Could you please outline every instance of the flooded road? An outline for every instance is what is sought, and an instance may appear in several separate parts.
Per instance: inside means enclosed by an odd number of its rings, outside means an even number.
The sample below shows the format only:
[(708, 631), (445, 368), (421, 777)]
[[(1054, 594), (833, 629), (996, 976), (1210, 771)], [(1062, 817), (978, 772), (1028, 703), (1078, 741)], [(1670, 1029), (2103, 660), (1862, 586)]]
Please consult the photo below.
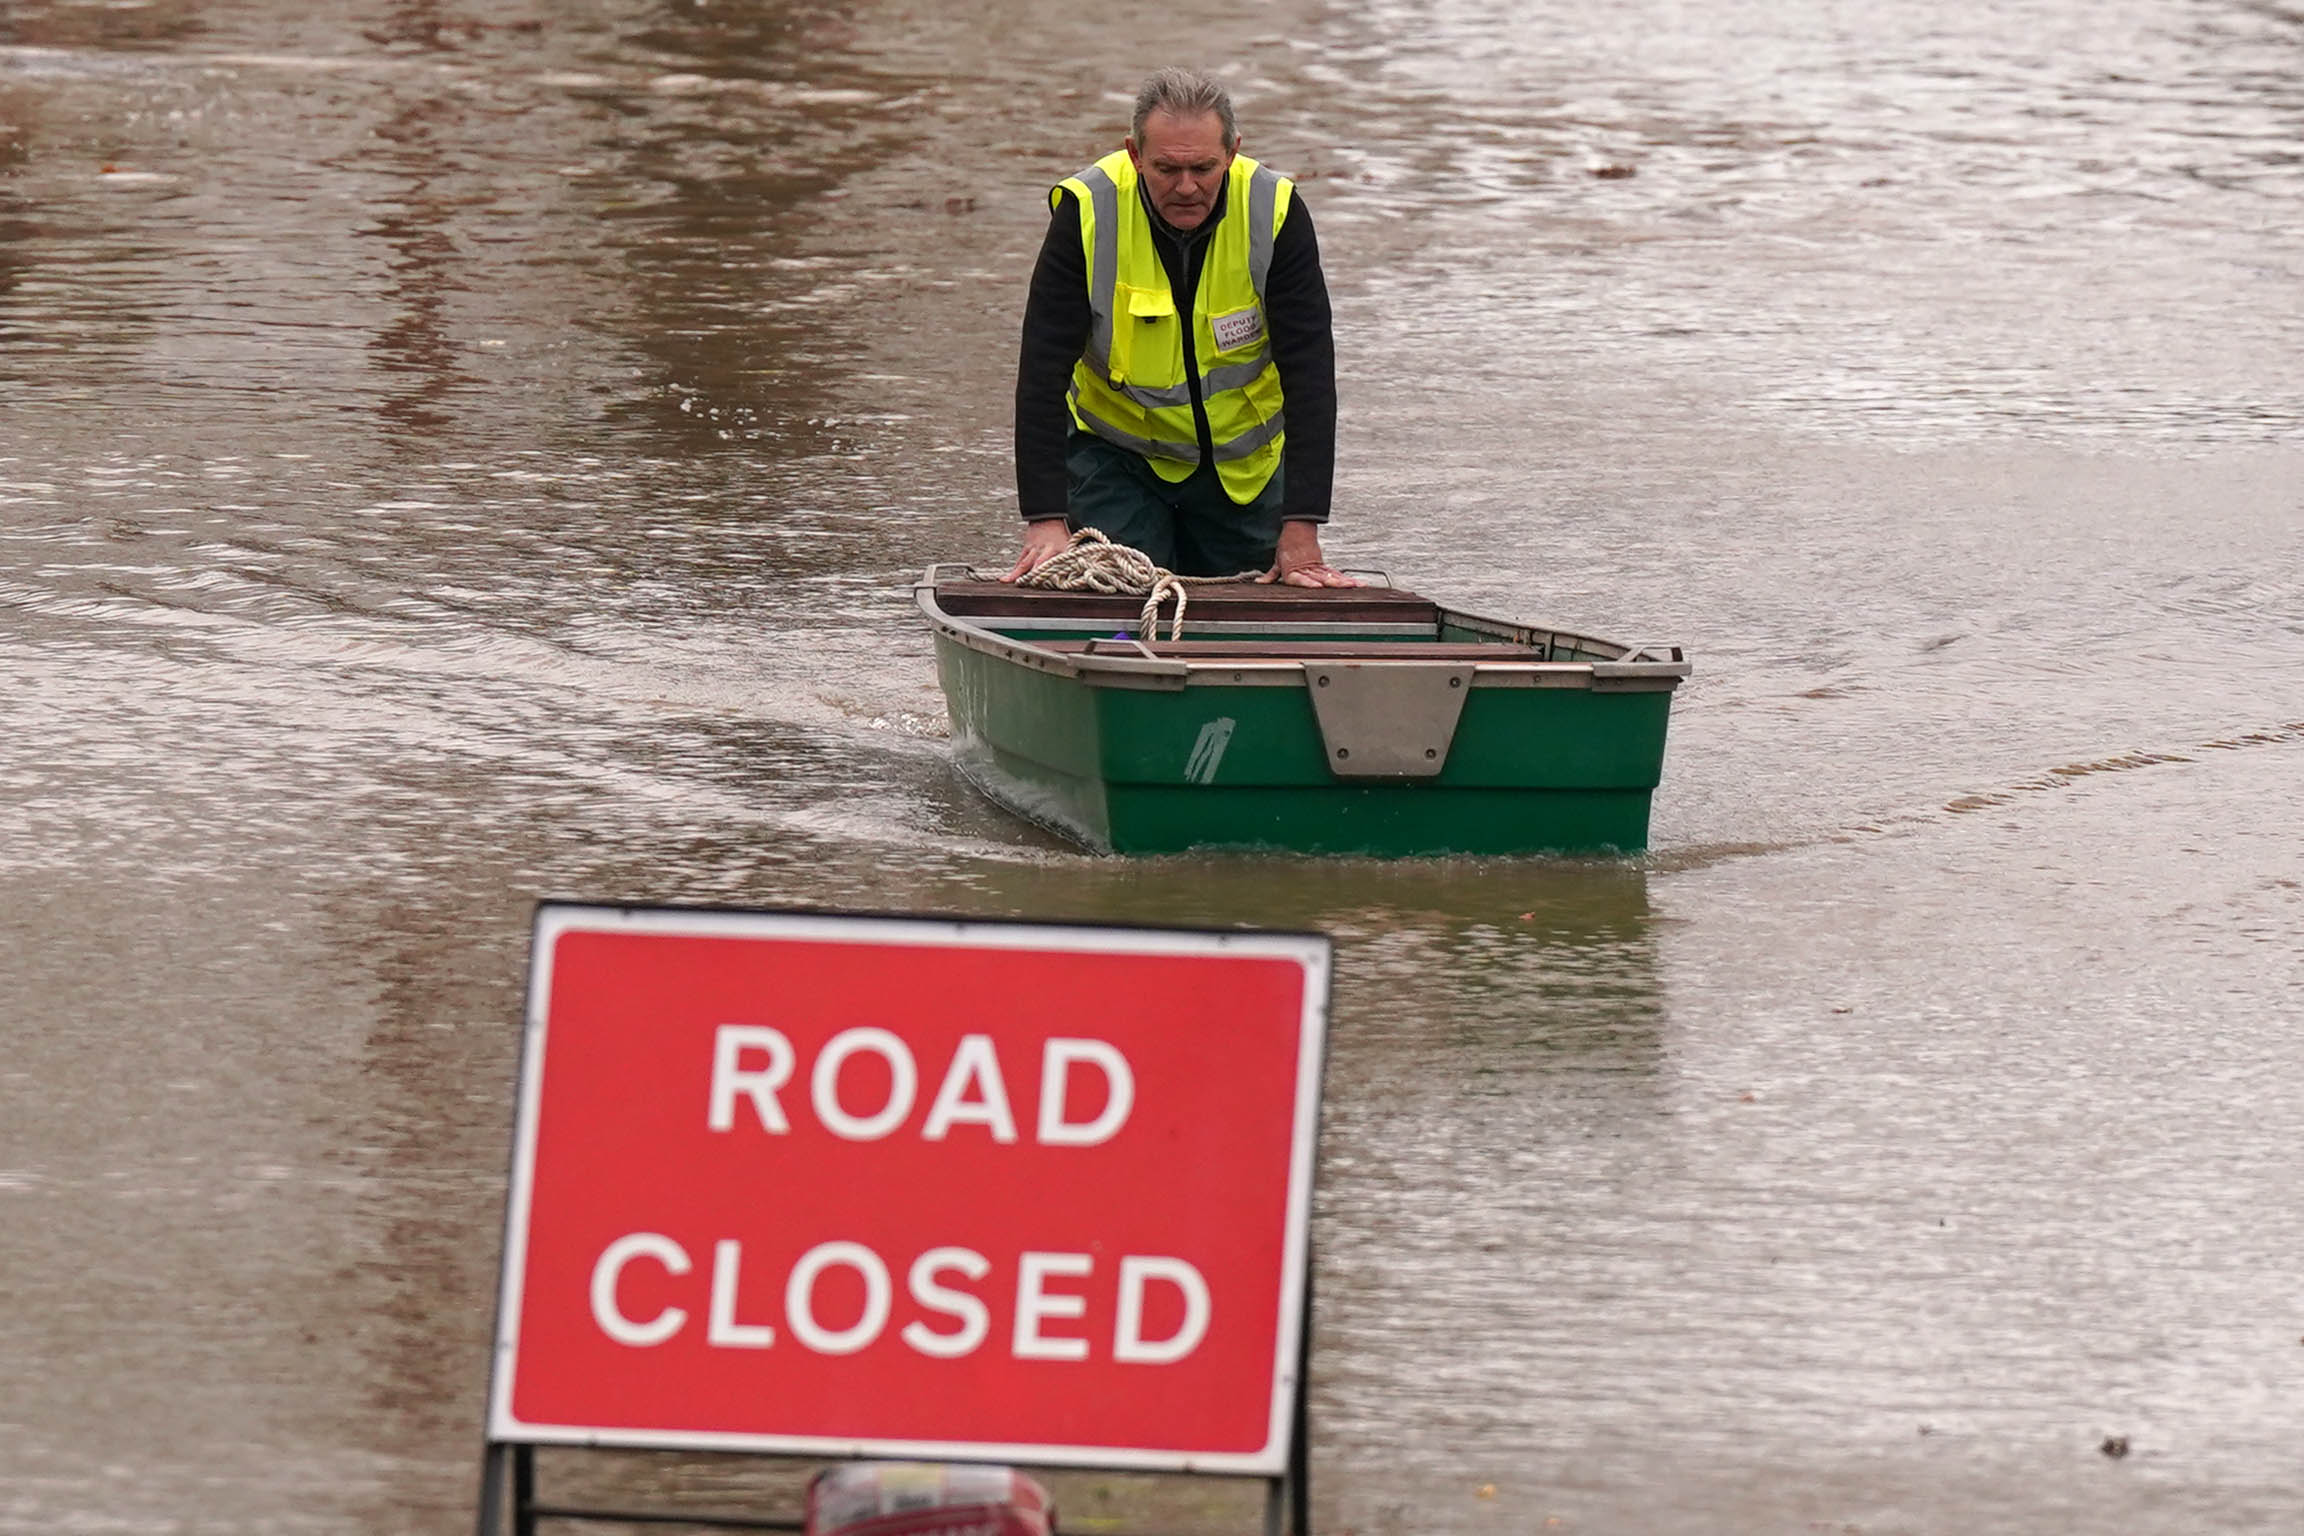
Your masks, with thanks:
[[(1166, 7), (1161, 33), (1235, 86), (1250, 151), (1303, 178), (1336, 295), (1344, 436), (1331, 554), (1466, 606), (1690, 651), (1648, 858), (1620, 863), (1088, 859), (980, 803), (950, 769), (930, 654), (903, 585), (933, 558), (1005, 563), (1015, 534), (1007, 452), (1016, 329), (1048, 184), (1114, 143), (1146, 56), (1129, 22), (1042, 3), (351, 3), (10, 0), (0, 27), (0, 1145), (0, 1532), (457, 1531), (471, 1519), (530, 905), (543, 895), (1324, 928), (1340, 962), (1320, 1195), (1313, 1466), (1322, 1533), (2294, 1531), (2304, 1513), (2304, 373), (2304, 12), (2286, 0), (2036, 0), (1863, 11), (1821, 4), (1535, 8), (1476, 0)], [(1224, 1529), (1196, 1496), (1072, 1489), (1080, 1528)], [(701, 1460), (597, 1472), (621, 1495), (753, 1476)]]

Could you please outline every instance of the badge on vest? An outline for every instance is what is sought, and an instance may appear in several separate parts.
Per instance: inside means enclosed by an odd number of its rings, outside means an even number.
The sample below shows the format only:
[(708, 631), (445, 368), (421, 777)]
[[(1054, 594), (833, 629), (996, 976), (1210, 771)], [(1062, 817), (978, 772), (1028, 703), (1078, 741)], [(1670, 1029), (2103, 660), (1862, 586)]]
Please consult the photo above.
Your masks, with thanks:
[(1251, 307), (1239, 311), (1214, 316), (1211, 321), (1214, 339), (1219, 350), (1229, 351), (1250, 345), (1262, 339), (1264, 332), (1262, 312), (1259, 308)]

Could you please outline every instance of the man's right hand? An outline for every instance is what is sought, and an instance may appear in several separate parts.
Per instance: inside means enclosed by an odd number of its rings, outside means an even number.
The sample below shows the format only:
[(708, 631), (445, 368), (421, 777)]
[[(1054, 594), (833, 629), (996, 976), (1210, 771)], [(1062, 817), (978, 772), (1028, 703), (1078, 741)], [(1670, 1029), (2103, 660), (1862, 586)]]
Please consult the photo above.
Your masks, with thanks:
[(1013, 582), (1069, 546), (1071, 535), (1066, 518), (1057, 517), (1035, 520), (1027, 524), (1022, 550), (1013, 568), (1000, 579), (1004, 582)]

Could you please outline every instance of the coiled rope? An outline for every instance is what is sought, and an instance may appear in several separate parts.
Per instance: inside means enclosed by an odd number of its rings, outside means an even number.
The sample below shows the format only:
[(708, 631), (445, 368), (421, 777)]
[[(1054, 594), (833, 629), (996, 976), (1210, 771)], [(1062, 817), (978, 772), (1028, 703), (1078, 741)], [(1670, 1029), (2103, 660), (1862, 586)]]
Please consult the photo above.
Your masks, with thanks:
[(1236, 583), (1256, 580), (1257, 571), (1222, 577), (1181, 576), (1159, 566), (1139, 550), (1113, 542), (1101, 531), (1091, 527), (1074, 531), (1069, 545), (1017, 579), (1020, 586), (1111, 595), (1146, 596), (1137, 627), (1147, 639), (1157, 639), (1159, 605), (1172, 596), (1175, 605), (1167, 638), (1173, 642), (1181, 637), (1187, 601), (1187, 585)]

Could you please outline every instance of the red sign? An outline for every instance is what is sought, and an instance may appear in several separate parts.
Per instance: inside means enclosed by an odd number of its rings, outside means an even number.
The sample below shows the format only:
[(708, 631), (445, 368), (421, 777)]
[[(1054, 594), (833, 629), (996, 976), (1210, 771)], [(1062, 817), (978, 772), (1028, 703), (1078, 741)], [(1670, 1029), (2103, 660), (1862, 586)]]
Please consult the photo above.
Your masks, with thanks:
[(490, 1418), (496, 1441), (969, 1458), (1277, 1475), (1284, 1469), (1300, 1337), (1328, 967), (1327, 941), (1307, 936), (548, 905), (538, 913)]

